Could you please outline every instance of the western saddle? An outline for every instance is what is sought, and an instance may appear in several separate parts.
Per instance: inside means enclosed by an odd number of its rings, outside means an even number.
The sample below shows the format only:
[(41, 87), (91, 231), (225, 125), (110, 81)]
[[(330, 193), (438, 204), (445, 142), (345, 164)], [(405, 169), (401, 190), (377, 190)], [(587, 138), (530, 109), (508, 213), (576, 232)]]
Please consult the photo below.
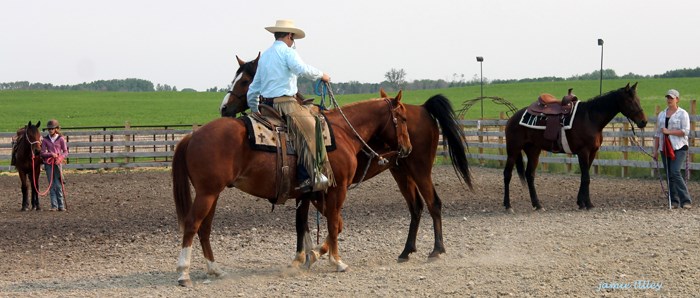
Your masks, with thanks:
[[(573, 88), (569, 88), (567, 95), (563, 97), (561, 101), (557, 100), (552, 94), (543, 94), (538, 97), (537, 101), (533, 102), (527, 109), (527, 112), (533, 115), (546, 117), (546, 126), (544, 134), (544, 138), (558, 145), (561, 141), (561, 133), (565, 118), (570, 116), (578, 99), (572, 92)], [(562, 149), (560, 148), (552, 148), (555, 149)]]

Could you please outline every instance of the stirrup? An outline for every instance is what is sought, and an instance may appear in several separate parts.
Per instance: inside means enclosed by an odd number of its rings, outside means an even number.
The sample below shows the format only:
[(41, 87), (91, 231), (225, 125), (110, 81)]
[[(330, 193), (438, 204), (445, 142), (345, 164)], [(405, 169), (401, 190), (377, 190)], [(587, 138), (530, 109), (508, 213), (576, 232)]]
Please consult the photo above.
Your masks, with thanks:
[(328, 188), (329, 184), (329, 180), (324, 174), (320, 173), (318, 173), (315, 177), (315, 179), (313, 187), (313, 191), (318, 191), (325, 190)]

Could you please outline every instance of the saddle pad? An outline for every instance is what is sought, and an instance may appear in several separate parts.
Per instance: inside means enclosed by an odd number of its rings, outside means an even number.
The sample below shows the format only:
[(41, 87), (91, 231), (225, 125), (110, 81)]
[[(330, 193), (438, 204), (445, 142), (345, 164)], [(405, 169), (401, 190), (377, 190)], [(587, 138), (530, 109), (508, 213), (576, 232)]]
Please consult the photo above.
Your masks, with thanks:
[[(546, 129), (546, 121), (547, 115), (533, 115), (527, 112), (525, 112), (521, 118), (519, 124), (526, 127), (535, 129), (544, 130)], [(564, 117), (563, 129), (567, 130), (571, 129), (577, 110), (578, 104), (581, 102), (576, 101), (573, 108), (572, 112)]]
[[(250, 146), (254, 150), (270, 152), (277, 152), (277, 133), (271, 130), (254, 119), (250, 116), (239, 117), (245, 123), (248, 141)], [(326, 151), (330, 152), (336, 149), (335, 139), (327, 118), (325, 118), (326, 120), (322, 126), (322, 132), (324, 143), (326, 147)], [(287, 141), (288, 154), (292, 155), (296, 154), (291, 143), (290, 137)]]

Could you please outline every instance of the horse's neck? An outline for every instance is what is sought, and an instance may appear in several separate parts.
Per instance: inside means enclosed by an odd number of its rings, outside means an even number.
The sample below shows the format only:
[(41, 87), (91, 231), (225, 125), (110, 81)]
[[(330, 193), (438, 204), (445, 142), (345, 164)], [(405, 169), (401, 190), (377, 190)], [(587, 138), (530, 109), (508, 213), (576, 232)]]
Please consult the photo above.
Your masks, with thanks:
[[(380, 112), (385, 110), (388, 114), (388, 108), (380, 105), (372, 105), (369, 107), (367, 106), (371, 104), (363, 104), (350, 105), (345, 107), (341, 107), (341, 109), (354, 129), (365, 142), (368, 142), (370, 138), (378, 132), (388, 120), (388, 116)], [(337, 109), (333, 110), (337, 116), (334, 121), (337, 125), (348, 126), (348, 124)], [(350, 129), (345, 130), (354, 137), (354, 132)]]
[(620, 111), (616, 96), (616, 93), (609, 93), (604, 95), (582, 103), (587, 114), (587, 116), (597, 124), (599, 129), (602, 130)]

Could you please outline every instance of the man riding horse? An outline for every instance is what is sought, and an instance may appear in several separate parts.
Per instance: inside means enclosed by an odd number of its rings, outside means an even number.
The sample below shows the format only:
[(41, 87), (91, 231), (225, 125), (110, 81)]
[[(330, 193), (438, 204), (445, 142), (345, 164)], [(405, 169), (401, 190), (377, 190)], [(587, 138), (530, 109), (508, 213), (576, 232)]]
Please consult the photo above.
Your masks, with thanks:
[(298, 158), (297, 176), (300, 183), (298, 189), (302, 191), (322, 191), (335, 184), (332, 171), (324, 144), (316, 144), (317, 134), (321, 134), (319, 127), (319, 117), (311, 113), (309, 106), (303, 106), (299, 104), (294, 96), (298, 92), (297, 77), (301, 75), (314, 80), (319, 79), (325, 82), (331, 81), (329, 75), (311, 66), (304, 63), (293, 47), (296, 39), (301, 39), (305, 37), (305, 32), (296, 27), (292, 20), (278, 20), (274, 26), (264, 28), (275, 35), (275, 43), (260, 56), (257, 72), (247, 94), (248, 105), (253, 113), (260, 113), (259, 107), (260, 103), (271, 106), (286, 118), (287, 123)]

